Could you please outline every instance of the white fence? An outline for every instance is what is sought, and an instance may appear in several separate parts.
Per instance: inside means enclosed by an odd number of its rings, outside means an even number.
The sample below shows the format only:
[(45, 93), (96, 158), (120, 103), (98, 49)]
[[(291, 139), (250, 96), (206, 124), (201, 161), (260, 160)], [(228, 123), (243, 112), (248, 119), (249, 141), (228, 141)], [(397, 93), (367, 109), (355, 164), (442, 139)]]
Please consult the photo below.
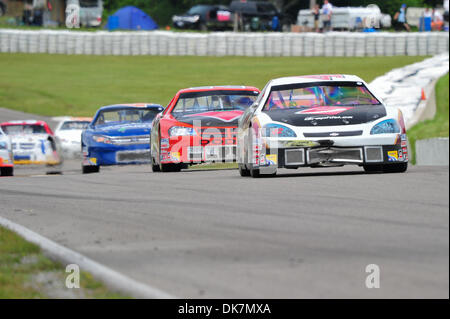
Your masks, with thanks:
[(394, 33), (384, 32), (368, 33), (332, 32), (323, 34), (313, 33), (237, 33), (227, 32), (202, 34), (198, 33), (178, 33), (166, 31), (112, 32), (99, 31), (95, 32), (41, 30), (37, 31), (0, 29), (0, 52), (23, 53), (81, 54), (90, 55), (186, 55), (209, 56), (356, 56), (433, 55), (449, 51), (449, 36), (447, 32), (407, 33)]

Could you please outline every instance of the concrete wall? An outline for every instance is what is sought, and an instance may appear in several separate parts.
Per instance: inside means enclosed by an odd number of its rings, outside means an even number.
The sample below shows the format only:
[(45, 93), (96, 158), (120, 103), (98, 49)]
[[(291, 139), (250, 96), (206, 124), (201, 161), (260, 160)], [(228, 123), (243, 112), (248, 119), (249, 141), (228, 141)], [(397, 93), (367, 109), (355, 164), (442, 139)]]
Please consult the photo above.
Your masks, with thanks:
[(430, 139), (420, 140), (416, 141), (416, 165), (425, 165), (440, 166), (449, 165), (449, 138), (434, 138)]
[(104, 31), (90, 32), (58, 30), (24, 30), (0, 29), (0, 52), (45, 53), (69, 54), (104, 55), (167, 55), (232, 56), (353, 56), (432, 55), (449, 51), (449, 37), (447, 32), (405, 33), (378, 32), (370, 33), (333, 32), (323, 34), (313, 33), (234, 33), (230, 32), (208, 33), (168, 32), (170, 31), (108, 32)]

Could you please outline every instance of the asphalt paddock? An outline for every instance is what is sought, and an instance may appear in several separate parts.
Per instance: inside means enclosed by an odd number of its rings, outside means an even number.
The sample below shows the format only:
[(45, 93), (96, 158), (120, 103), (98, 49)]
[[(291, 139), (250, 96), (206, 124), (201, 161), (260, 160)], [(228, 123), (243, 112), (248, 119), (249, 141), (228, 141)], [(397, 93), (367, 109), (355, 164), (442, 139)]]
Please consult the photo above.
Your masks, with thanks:
[[(367, 174), (359, 167), (283, 170), (275, 177), (256, 179), (240, 177), (237, 170), (187, 171), (176, 173), (152, 173), (149, 165), (110, 167), (103, 168), (99, 174), (82, 175), (79, 160), (69, 160), (64, 163), (61, 175), (48, 175), (45, 167), (16, 167), (16, 178), (0, 178), (0, 215), (20, 224), (135, 279), (179, 297), (199, 298), (371, 298), (449, 298), (449, 167), (412, 167), (404, 174)], [(377, 264), (380, 270), (380, 288), (368, 289), (365, 284), (368, 264)]]

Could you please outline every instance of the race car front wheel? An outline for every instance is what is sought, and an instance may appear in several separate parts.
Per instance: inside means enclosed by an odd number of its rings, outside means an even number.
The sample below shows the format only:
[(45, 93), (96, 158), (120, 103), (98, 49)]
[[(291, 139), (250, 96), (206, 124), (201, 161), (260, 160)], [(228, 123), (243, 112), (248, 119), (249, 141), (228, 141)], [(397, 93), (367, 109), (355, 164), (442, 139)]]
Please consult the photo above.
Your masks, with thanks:
[(2, 167), (0, 170), (1, 176), (13, 176), (13, 167)]
[(250, 172), (251, 177), (255, 178), (259, 178), (261, 176), (260, 171), (260, 169), (256, 169), (252, 168), (249, 170)]
[(82, 168), (82, 172), (83, 174), (98, 173), (100, 170), (100, 166), (92, 165), (87, 166), (83, 165)]
[(163, 172), (180, 172), (182, 167), (182, 164), (160, 164), (160, 171)]
[(240, 176), (244, 177), (249, 176), (250, 176), (250, 171), (246, 168), (245, 164), (238, 164), (238, 165)]
[(161, 170), (159, 165), (155, 163), (155, 161), (153, 157), (152, 156), (151, 161), (152, 172), (160, 172)]

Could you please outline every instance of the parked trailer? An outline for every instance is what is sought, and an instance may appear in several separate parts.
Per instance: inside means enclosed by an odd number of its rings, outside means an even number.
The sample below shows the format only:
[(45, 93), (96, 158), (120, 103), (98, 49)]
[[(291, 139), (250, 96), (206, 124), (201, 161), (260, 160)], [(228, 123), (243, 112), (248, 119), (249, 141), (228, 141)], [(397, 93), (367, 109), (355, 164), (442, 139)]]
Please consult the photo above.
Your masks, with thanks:
[[(383, 28), (391, 26), (391, 17), (387, 14), (383, 14), (378, 6), (374, 4), (372, 4), (365, 7), (333, 7), (331, 23), (333, 29), (346, 30), (354, 30), (373, 27), (376, 28)], [(314, 28), (314, 20), (312, 10), (304, 9), (299, 11), (297, 19), (297, 25), (309, 28)], [(321, 9), (320, 23), (321, 25), (324, 18)]]

